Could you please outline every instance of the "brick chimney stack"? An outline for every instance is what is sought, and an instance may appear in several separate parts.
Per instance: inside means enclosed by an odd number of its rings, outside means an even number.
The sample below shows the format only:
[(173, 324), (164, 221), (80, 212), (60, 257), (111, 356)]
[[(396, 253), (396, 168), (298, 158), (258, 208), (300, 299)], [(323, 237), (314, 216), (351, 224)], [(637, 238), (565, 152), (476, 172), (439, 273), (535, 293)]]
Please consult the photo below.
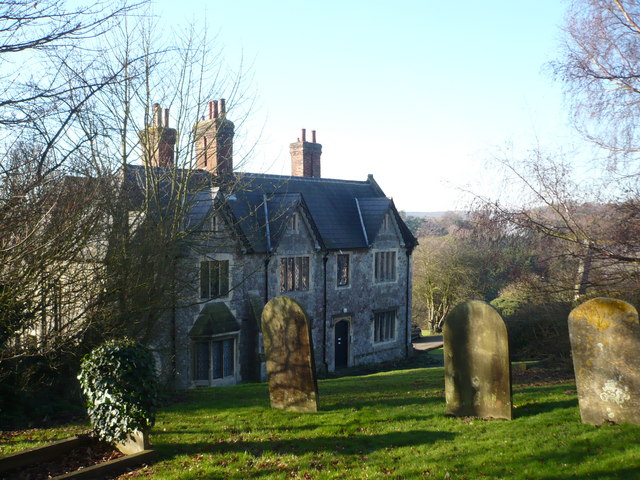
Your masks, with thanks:
[(208, 118), (195, 124), (195, 140), (196, 168), (207, 170), (215, 175), (224, 175), (233, 173), (233, 148), (234, 124), (226, 118), (226, 109), (225, 99), (208, 102)]
[(294, 176), (321, 178), (321, 164), (320, 159), (322, 151), (322, 145), (316, 142), (316, 131), (312, 130), (311, 142), (306, 142), (306, 129), (302, 129), (301, 137), (297, 142), (290, 144), (290, 148), (292, 169), (291, 175)]
[(177, 135), (177, 130), (169, 127), (169, 109), (162, 109), (160, 105), (156, 103), (152, 108), (152, 125), (147, 127), (138, 133), (139, 138), (143, 149), (143, 160), (146, 165), (157, 167), (172, 167), (174, 164), (174, 154)]

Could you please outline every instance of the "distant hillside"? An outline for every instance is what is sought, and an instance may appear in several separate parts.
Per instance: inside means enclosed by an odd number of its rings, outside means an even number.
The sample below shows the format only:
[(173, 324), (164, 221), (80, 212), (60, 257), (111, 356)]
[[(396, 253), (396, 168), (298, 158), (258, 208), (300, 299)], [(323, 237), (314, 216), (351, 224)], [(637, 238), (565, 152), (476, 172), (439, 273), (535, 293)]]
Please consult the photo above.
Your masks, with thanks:
[(458, 228), (466, 219), (469, 213), (461, 211), (439, 211), (437, 212), (406, 212), (405, 222), (413, 235), (419, 238), (426, 236), (441, 236), (446, 235), (450, 232), (451, 228)]
[(447, 214), (447, 213), (462, 214), (462, 212), (452, 211), (438, 211), (434, 212), (405, 212), (408, 217), (427, 218), (440, 218)]

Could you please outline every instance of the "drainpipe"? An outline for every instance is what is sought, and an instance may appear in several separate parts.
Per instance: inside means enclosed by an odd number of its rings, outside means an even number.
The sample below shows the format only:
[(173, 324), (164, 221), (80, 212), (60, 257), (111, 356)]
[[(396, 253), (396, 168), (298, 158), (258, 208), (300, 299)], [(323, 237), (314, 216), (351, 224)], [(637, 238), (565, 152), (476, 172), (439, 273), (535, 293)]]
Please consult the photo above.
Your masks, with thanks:
[(176, 312), (176, 260), (174, 257), (172, 272), (172, 295), (171, 324), (171, 373), (174, 388), (176, 387), (177, 373), (177, 363), (176, 359), (177, 351), (176, 338), (177, 336), (176, 327), (177, 329)]
[(411, 253), (407, 248), (406, 255), (407, 259), (406, 276), (405, 308), (406, 335), (405, 344), (405, 358), (409, 358), (409, 346), (411, 339), (411, 321), (409, 311), (410, 282), (410, 269), (410, 263)]
[(264, 286), (265, 290), (264, 295), (264, 300), (265, 306), (267, 302), (268, 304), (269, 296), (269, 281), (268, 268), (270, 260), (270, 254), (267, 254), (264, 261)]
[(268, 266), (272, 249), (271, 244), (270, 227), (269, 212), (268, 208), (267, 195), (263, 193), (263, 204), (265, 219), (265, 229), (267, 249), (267, 255), (264, 262), (265, 266), (265, 291), (264, 304), (268, 303), (269, 298), (268, 293), (269, 289), (268, 274)]
[(328, 372), (327, 355), (327, 272), (328, 252), (323, 255), (323, 367), (325, 372)]

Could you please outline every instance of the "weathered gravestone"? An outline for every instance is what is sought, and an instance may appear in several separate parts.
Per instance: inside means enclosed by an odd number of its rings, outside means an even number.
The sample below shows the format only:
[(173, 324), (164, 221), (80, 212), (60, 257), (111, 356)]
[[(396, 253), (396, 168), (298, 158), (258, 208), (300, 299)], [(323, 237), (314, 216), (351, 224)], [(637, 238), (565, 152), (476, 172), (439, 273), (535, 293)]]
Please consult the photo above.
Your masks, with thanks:
[(484, 418), (505, 419), (510, 420), (512, 415), (510, 365), (507, 330), (504, 322), (498, 312), (488, 304), (482, 301), (473, 300), (459, 304), (446, 318), (443, 331), (445, 380), (446, 414), (456, 416), (474, 416)]
[(148, 432), (142, 432), (138, 430), (130, 433), (126, 440), (124, 440), (115, 444), (116, 448), (122, 453), (126, 455), (130, 455), (144, 451), (150, 449), (150, 446)]
[(640, 325), (636, 309), (631, 305), (623, 301), (607, 298), (595, 298), (584, 303), (574, 309), (569, 316), (569, 331), (580, 411), (583, 423), (599, 425), (607, 422), (640, 424)]
[(262, 329), (271, 406), (272, 408), (302, 412), (316, 412), (318, 408), (318, 397), (316, 373), (313, 351), (313, 345), (308, 317), (301, 306), (290, 297), (282, 296), (270, 300), (265, 306), (262, 313)]

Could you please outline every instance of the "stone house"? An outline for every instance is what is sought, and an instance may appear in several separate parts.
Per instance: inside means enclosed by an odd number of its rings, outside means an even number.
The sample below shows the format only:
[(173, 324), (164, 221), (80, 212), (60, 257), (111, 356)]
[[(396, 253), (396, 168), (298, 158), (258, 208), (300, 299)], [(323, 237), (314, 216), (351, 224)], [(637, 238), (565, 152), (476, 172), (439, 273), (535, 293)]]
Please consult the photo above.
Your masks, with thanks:
[[(182, 172), (197, 188), (189, 188), (190, 205), (187, 222), (194, 230), (192, 245), (180, 257), (177, 263), (184, 286), (181, 298), (164, 323), (153, 345), (163, 372), (179, 388), (265, 380), (259, 323), (261, 309), (268, 300), (279, 295), (288, 295), (300, 303), (311, 318), (315, 360), (318, 370), (330, 371), (349, 366), (377, 363), (407, 357), (411, 347), (411, 254), (417, 242), (401, 218), (392, 200), (387, 197), (371, 175), (362, 181), (321, 178), (321, 147), (313, 131), (309, 142), (303, 129), (301, 138), (291, 145), (292, 176), (234, 172), (233, 167), (233, 124), (227, 117), (222, 101), (209, 103), (209, 118), (195, 124), (196, 152), (196, 170)], [(156, 124), (139, 134), (149, 160), (146, 166), (129, 166), (126, 177), (128, 192), (142, 191), (148, 183), (149, 174), (173, 168), (173, 143), (177, 135), (158, 115)]]

